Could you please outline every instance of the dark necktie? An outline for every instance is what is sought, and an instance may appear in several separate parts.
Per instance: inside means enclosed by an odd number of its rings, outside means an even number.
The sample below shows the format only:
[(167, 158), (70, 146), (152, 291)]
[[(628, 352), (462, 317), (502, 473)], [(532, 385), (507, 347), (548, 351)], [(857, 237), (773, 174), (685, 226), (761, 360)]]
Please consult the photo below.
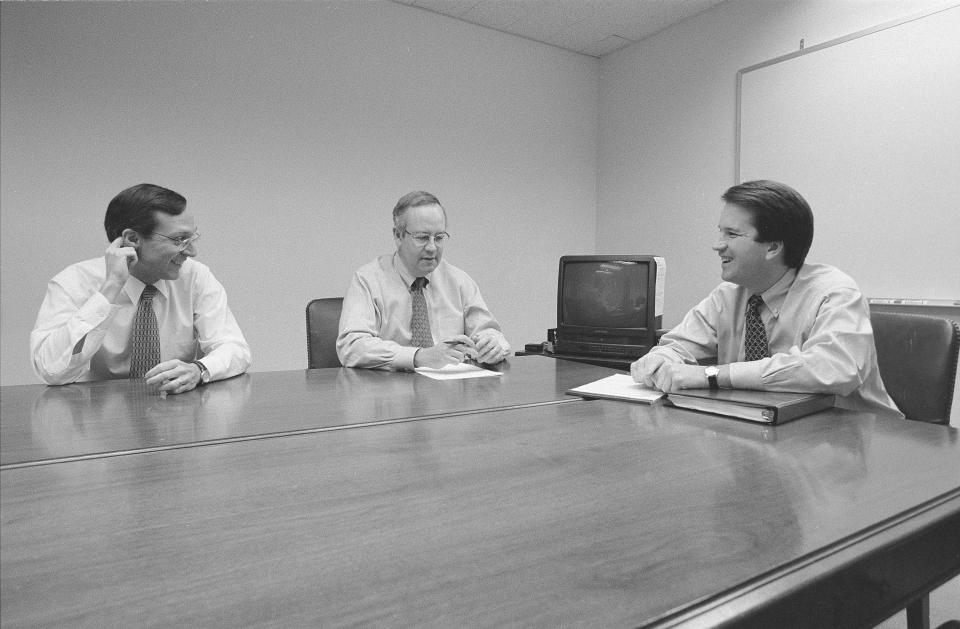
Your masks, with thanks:
[(433, 347), (433, 342), (430, 327), (429, 316), (426, 302), (423, 290), (430, 281), (424, 277), (417, 277), (411, 286), (412, 304), (411, 330), (412, 332), (412, 345), (416, 347)]
[(747, 304), (745, 322), (745, 338), (744, 342), (745, 356), (745, 361), (754, 361), (770, 356), (765, 328), (759, 312), (759, 308), (763, 301), (759, 295), (753, 295), (749, 299)]
[(160, 362), (160, 344), (158, 323), (152, 302), (157, 292), (156, 286), (147, 285), (142, 292), (137, 310), (131, 335), (131, 353), (129, 379), (143, 378), (144, 374)]

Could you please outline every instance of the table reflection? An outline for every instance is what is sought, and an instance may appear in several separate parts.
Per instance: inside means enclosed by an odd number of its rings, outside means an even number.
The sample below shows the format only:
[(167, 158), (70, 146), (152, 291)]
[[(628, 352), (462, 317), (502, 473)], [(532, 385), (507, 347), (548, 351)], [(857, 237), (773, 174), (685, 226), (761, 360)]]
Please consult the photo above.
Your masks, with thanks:
[(86, 383), (43, 388), (35, 399), (31, 411), (30, 424), (33, 447), (40, 450), (35, 458), (72, 456), (77, 453), (96, 453), (117, 450), (154, 447), (186, 442), (216, 439), (228, 437), (250, 395), (250, 376), (245, 374), (182, 394), (163, 397), (141, 383), (114, 381), (93, 385)]

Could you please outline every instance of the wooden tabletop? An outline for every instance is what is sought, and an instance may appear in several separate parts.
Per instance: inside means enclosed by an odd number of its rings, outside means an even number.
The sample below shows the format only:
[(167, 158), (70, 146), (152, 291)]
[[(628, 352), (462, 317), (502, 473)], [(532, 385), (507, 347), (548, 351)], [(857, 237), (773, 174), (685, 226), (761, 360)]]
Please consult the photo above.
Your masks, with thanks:
[(129, 380), (113, 380), (52, 387), (41, 385), (9, 386), (0, 388), (0, 467), (146, 449), (167, 448), (225, 440), (317, 430), (326, 430), (372, 422), (391, 422), (544, 403), (576, 401), (564, 391), (611, 374), (615, 370), (535, 356), (515, 357), (495, 368), (503, 374), (498, 377), (438, 381), (419, 374), (345, 368), (251, 373), (162, 399), (155, 392)]
[[(434, 626), (438, 627), (715, 626), (735, 619), (742, 626), (775, 627), (870, 626), (888, 613), (916, 573), (928, 582), (959, 568), (960, 446), (956, 429), (840, 411), (824, 412), (775, 428), (671, 408), (604, 401), (578, 401), (404, 422), (5, 469), (0, 474), (2, 626)], [(900, 547), (925, 563), (905, 567), (893, 554)], [(917, 540), (931, 544), (936, 552), (917, 550)]]

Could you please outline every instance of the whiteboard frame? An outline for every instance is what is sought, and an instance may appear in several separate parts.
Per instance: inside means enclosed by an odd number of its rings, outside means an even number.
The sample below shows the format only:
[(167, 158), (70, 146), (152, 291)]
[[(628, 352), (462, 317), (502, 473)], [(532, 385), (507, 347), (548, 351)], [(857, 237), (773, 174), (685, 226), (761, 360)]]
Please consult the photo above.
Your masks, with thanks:
[(797, 51), (783, 55), (740, 69), (736, 75), (735, 130), (734, 165), (734, 186), (741, 183), (741, 173), (742, 89), (743, 76), (747, 73), (829, 48), (882, 31), (897, 27), (938, 13), (957, 8), (960, 3), (956, 3), (938, 8), (924, 10), (916, 14), (887, 22), (828, 41), (808, 48), (804, 47)]

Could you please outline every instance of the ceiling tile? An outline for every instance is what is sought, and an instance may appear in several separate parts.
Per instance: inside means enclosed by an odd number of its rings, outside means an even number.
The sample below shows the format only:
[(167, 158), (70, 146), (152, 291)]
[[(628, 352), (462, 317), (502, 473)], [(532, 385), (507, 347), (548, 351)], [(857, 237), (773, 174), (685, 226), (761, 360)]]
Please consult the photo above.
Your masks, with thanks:
[(493, 29), (510, 33), (591, 56), (600, 57), (658, 32), (669, 26), (712, 7), (724, 0), (392, 0), (400, 3), (419, 7)]

